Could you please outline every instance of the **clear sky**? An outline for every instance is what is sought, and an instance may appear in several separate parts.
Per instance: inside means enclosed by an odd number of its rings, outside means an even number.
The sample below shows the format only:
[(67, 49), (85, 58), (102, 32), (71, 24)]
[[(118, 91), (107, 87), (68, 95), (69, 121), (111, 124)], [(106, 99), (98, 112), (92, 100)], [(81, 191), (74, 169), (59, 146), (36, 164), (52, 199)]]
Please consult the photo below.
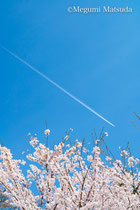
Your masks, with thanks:
[[(0, 48), (0, 138), (2, 138), (5, 145), (10, 148), (16, 157), (21, 157), (21, 152), (27, 149), (28, 145), (26, 139), (29, 132), (33, 134), (37, 133), (42, 142), (45, 141), (44, 133), (45, 125), (45, 118), (51, 133), (49, 140), (49, 145), (56, 143), (65, 135), (65, 131), (74, 128), (73, 137), (81, 139), (86, 136), (87, 143), (91, 141), (90, 135), (95, 127), (98, 135), (104, 125), (109, 136), (106, 140), (115, 154), (120, 145), (125, 146), (129, 140), (134, 154), (139, 158), (140, 138), (140, 132), (133, 125), (131, 121), (135, 120), (136, 124), (140, 127), (140, 122), (134, 116), (132, 112), (134, 111), (140, 114), (140, 2), (136, 0), (95, 0), (64, 0), (58, 1), (40, 0), (24, 0), (20, 1), (16, 0), (6, 0), (0, 2), (0, 43), (7, 48), (28, 62), (39, 70), (92, 108), (116, 126), (115, 128), (106, 123), (59, 90), (43, 78), (33, 72), (26, 66), (8, 54)], [(67, 7), (77, 5), (81, 7), (94, 7), (106, 5), (123, 7), (128, 6), (133, 8), (133, 14), (68, 14)]]

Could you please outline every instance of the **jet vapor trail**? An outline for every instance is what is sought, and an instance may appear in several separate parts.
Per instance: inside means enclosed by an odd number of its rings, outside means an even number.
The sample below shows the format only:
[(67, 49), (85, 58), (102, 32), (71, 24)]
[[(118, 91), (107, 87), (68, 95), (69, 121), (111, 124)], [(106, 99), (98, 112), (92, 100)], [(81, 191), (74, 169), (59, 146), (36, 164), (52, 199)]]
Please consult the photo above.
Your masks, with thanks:
[(48, 77), (42, 73), (38, 70), (28, 63), (12, 52), (6, 48), (4, 47), (1, 48), (4, 50), (14, 57), (27, 66), (35, 72), (47, 80), (63, 92), (72, 98), (84, 107), (90, 111), (94, 114), (96, 115), (109, 124), (114, 127), (116, 126), (110, 122), (106, 119), (91, 108), (80, 100), (74, 96), (69, 92), (59, 85), (52, 80)]

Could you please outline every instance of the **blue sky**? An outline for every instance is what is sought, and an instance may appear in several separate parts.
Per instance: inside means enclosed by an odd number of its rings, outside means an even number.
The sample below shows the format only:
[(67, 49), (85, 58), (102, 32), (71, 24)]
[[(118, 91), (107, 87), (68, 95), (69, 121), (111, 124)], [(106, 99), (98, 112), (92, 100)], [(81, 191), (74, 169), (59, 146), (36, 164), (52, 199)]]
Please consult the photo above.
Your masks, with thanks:
[[(33, 72), (27, 67), (1, 49), (0, 52), (0, 136), (6, 146), (10, 148), (16, 157), (22, 157), (21, 152), (27, 149), (28, 145), (27, 140), (27, 135), (30, 131), (32, 134), (37, 133), (42, 142), (45, 142), (44, 132), (45, 126), (45, 119), (47, 119), (48, 128), (52, 131), (49, 140), (49, 145), (56, 143), (65, 135), (65, 131), (71, 128), (75, 129), (72, 135), (73, 139), (77, 138), (81, 139), (85, 137), (87, 142), (91, 141), (90, 135), (95, 127), (98, 135), (104, 125), (109, 136), (106, 140), (112, 151), (116, 153), (119, 146), (125, 146), (129, 140), (134, 154), (139, 158), (140, 136), (140, 132), (133, 125), (131, 121), (134, 120), (139, 127), (140, 123), (131, 112), (135, 111), (140, 115), (140, 61), (139, 57), (140, 53), (140, 2), (136, 0), (114, 0), (110, 1), (94, 0), (71, 0), (51, 1), (47, 0), (13, 1), (9, 0), (0, 2), (0, 6), (1, 10), (0, 15), (0, 43), (7, 48), (31, 64), (92, 108), (107, 119), (116, 125), (115, 129), (93, 114), (38, 75)], [(82, 7), (93, 7), (105, 5), (125, 7), (126, 6), (133, 7), (133, 14), (68, 14), (67, 7), (72, 5), (78, 5)]]

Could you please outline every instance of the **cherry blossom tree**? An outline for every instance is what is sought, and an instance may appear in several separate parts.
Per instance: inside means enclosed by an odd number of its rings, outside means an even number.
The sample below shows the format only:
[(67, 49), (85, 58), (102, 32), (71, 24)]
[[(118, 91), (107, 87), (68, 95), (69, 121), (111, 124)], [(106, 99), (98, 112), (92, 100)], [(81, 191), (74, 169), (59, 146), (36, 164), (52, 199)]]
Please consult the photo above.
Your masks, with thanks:
[[(26, 175), (24, 175), (21, 169), (26, 164), (25, 161), (14, 159), (9, 149), (3, 146), (0, 146), (0, 184), (4, 190), (4, 195), (10, 200), (10, 204), (14, 207), (26, 210), (38, 210), (42, 209), (61, 210), (65, 209), (70, 210), (70, 209), (75, 210), (79, 209), (82, 210), (115, 210), (119, 209), (122, 210), (131, 209), (136, 210), (140, 209), (140, 178), (139, 165), (140, 161), (132, 156), (129, 145), (127, 145), (126, 149), (120, 148), (120, 160), (116, 159), (108, 147), (104, 139), (109, 135), (104, 131), (100, 138), (95, 140), (95, 145), (88, 150), (85, 146), (86, 145), (84, 140), (81, 142), (77, 140), (73, 143), (70, 139), (70, 135), (68, 132), (62, 141), (52, 149), (39, 142), (36, 136), (34, 137), (30, 136), (30, 144), (33, 148), (33, 152), (27, 155), (27, 158), (31, 163)], [(50, 132), (49, 128), (44, 132), (48, 139)], [(36, 190), (33, 190), (33, 185), (36, 185)]]

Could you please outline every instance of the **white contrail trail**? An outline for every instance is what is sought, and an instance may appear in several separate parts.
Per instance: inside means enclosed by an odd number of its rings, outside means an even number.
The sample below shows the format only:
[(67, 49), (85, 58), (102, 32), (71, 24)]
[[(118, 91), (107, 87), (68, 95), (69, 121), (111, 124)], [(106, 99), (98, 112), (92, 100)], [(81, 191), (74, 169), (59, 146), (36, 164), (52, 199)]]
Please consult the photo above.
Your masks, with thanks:
[(25, 61), (9, 50), (7, 48), (3, 47), (2, 48), (11, 55), (15, 57), (17, 59), (23, 63), (35, 72), (47, 80), (59, 89), (72, 98), (87, 109), (96, 115), (109, 124), (114, 127), (116, 126), (110, 122), (106, 119), (91, 108), (80, 100), (74, 96), (66, 90), (52, 80), (38, 70), (31, 65)]

